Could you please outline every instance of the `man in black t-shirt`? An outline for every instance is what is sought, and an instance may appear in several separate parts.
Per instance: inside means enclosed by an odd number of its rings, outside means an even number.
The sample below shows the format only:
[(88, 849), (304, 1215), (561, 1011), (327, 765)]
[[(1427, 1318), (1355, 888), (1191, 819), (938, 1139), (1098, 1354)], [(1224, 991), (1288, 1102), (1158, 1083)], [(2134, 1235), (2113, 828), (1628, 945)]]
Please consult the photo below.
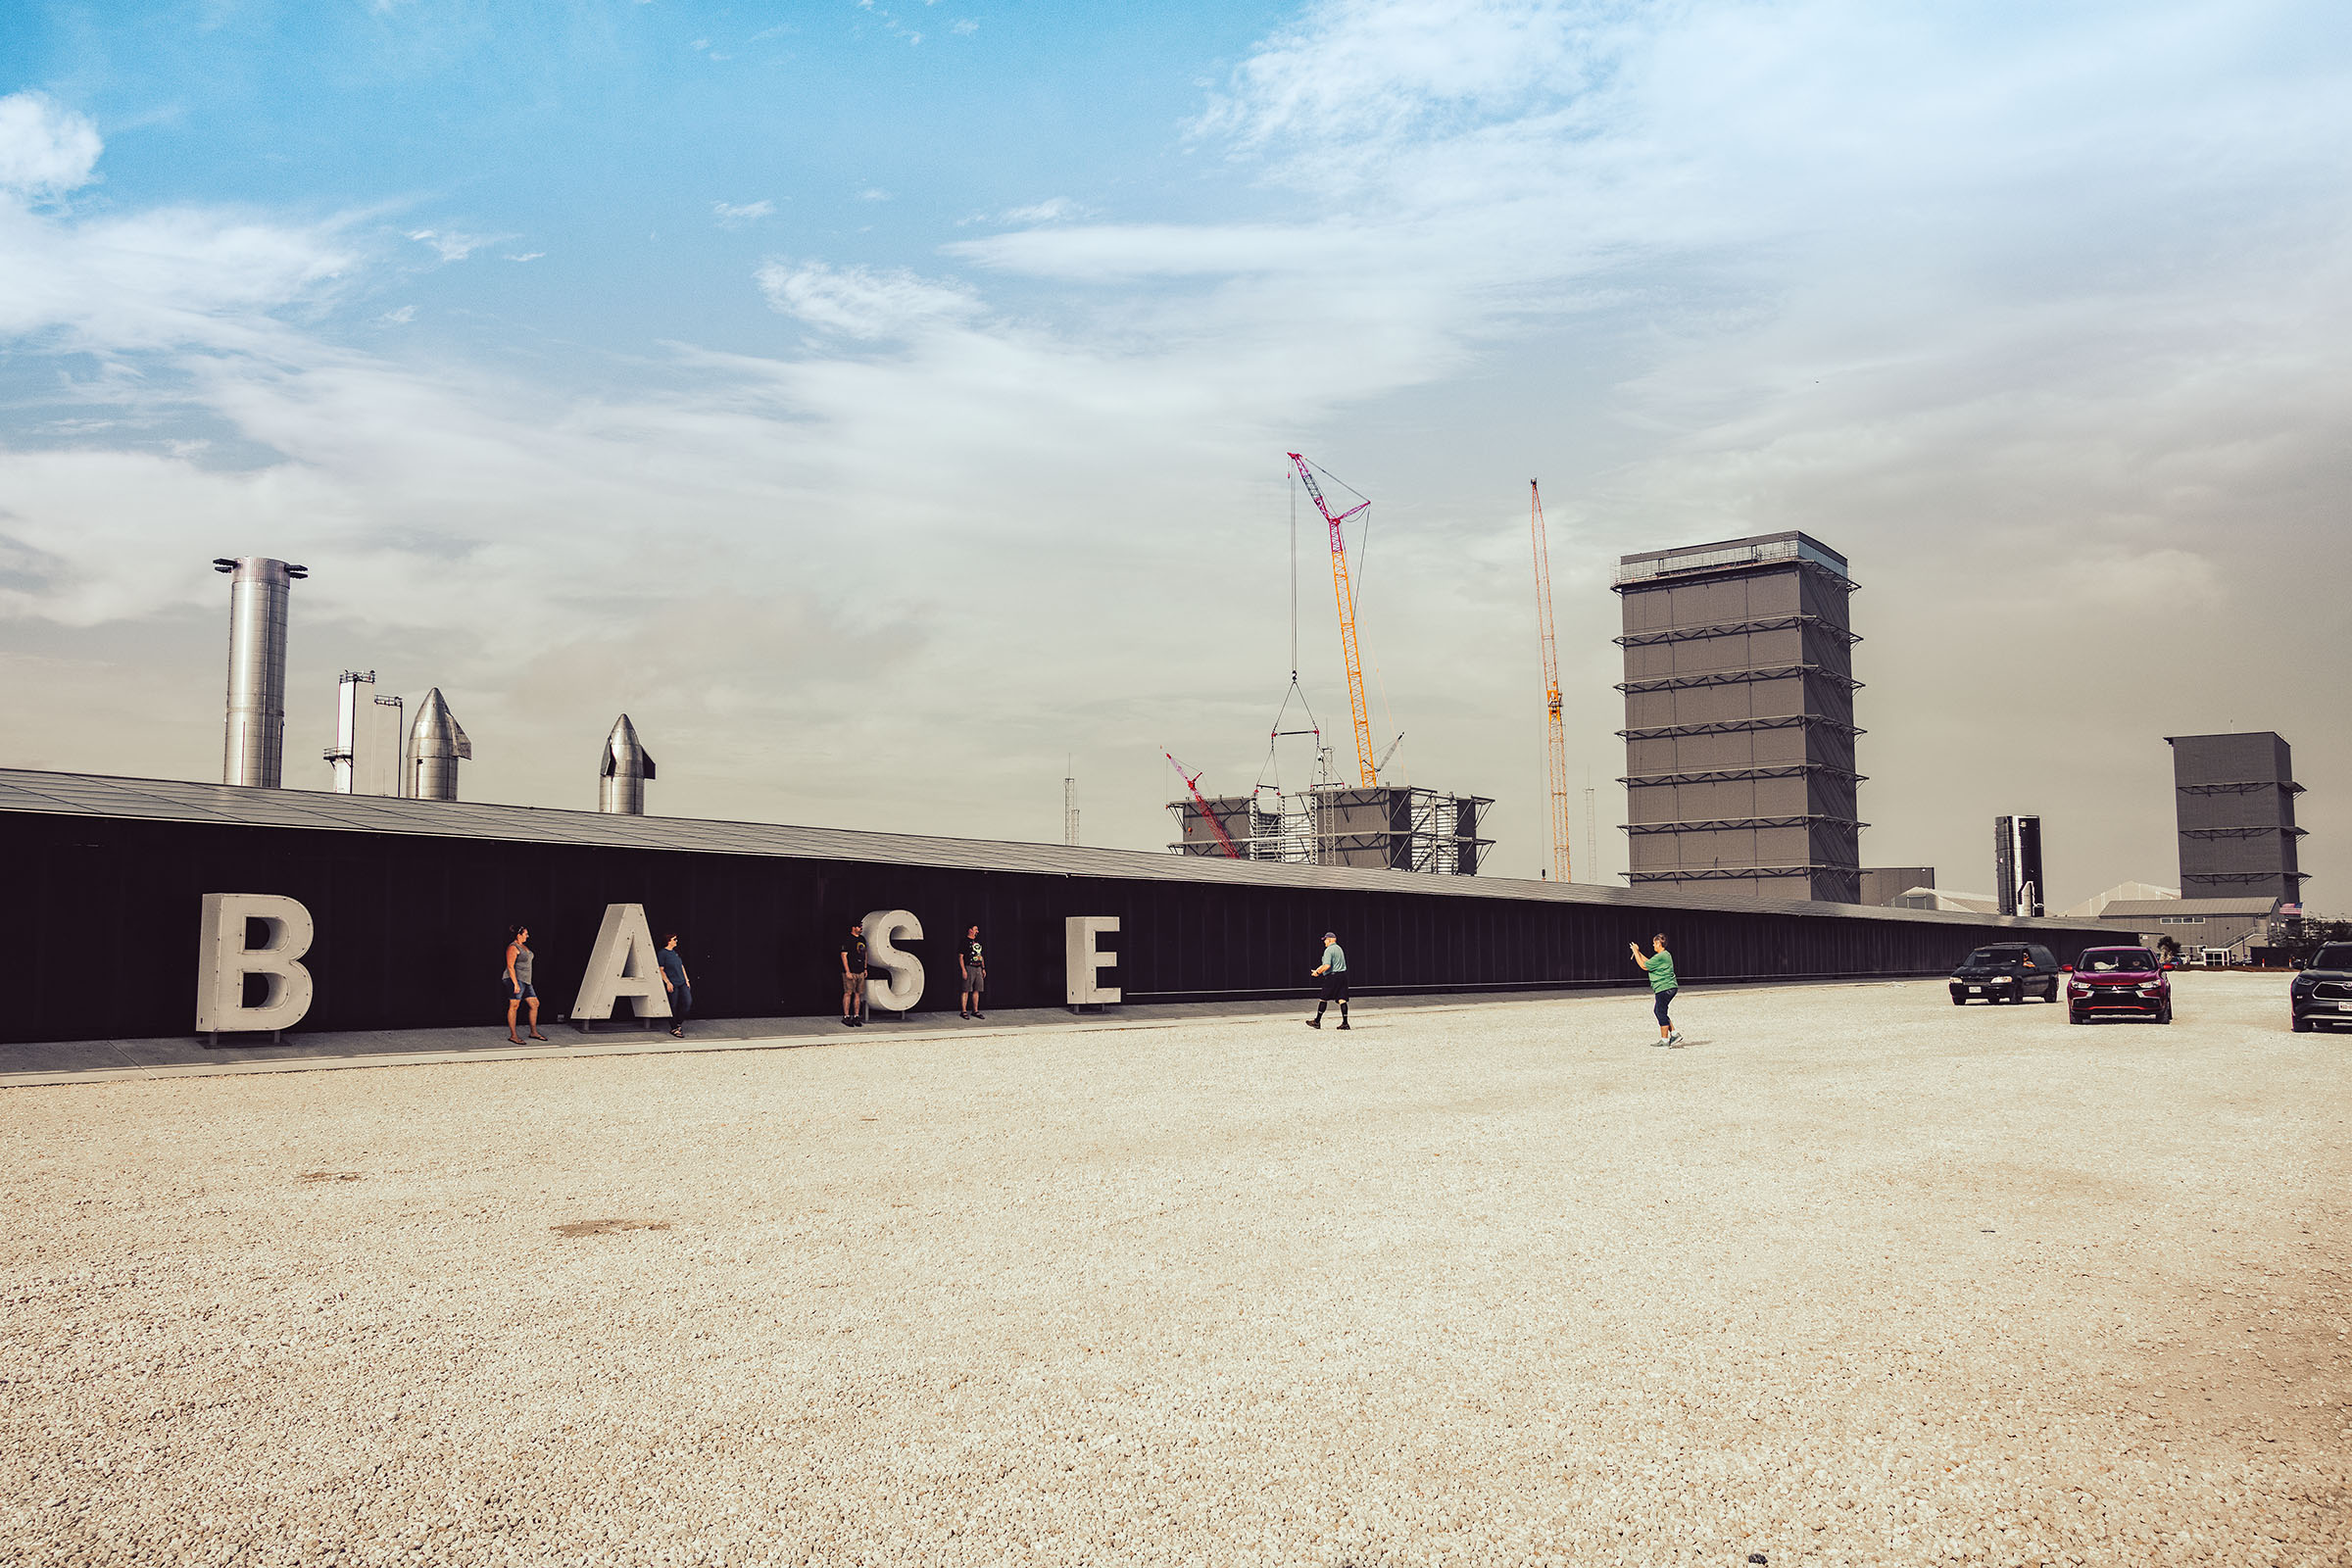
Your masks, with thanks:
[(957, 952), (962, 978), (961, 1017), (981, 1018), (980, 1004), (985, 983), (985, 957), (979, 925), (968, 926), (965, 938)]
[(865, 1014), (867, 966), (866, 948), (861, 922), (854, 922), (840, 949), (841, 967), (843, 976), (842, 1020), (845, 1026), (861, 1027)]

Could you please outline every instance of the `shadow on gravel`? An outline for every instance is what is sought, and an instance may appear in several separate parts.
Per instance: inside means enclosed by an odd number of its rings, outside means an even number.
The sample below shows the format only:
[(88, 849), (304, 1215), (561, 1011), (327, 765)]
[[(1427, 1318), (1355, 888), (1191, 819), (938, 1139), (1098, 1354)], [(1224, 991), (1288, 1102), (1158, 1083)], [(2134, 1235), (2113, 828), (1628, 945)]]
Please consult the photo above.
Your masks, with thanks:
[(559, 1224), (550, 1228), (558, 1235), (569, 1239), (613, 1234), (631, 1231), (667, 1231), (670, 1227), (668, 1222), (631, 1219), (599, 1219)]

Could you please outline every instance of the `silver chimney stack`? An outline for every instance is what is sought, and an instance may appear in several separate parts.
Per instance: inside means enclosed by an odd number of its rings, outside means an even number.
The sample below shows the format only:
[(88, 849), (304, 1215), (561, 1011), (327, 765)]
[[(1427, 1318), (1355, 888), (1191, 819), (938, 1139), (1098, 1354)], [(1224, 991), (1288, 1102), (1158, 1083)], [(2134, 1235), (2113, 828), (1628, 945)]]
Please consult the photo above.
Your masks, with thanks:
[(605, 741), (600, 766), (599, 811), (606, 814), (645, 814), (644, 784), (656, 777), (656, 763), (643, 747), (629, 718), (624, 712), (617, 720)]
[(458, 765), (461, 760), (471, 760), (470, 743), (437, 687), (430, 690), (418, 706), (409, 744), (410, 798), (455, 802), (458, 798)]
[(216, 558), (215, 570), (231, 575), (231, 613), (223, 766), (223, 784), (273, 789), (281, 787), (286, 670), (286, 649), (290, 583), (308, 576), (306, 567), (268, 558)]

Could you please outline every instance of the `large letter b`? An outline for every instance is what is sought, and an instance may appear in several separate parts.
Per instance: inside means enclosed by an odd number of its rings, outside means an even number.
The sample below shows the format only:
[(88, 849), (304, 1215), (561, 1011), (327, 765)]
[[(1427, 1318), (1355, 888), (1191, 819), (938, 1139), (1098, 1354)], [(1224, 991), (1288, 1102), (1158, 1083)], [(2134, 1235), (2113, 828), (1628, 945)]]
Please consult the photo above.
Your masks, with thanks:
[[(196, 1015), (197, 1033), (280, 1031), (291, 1027), (306, 1014), (316, 992), (312, 975), (298, 959), (309, 951), (315, 936), (314, 920), (305, 906), (291, 897), (248, 894), (206, 894), (202, 898)], [(259, 1004), (248, 1006), (243, 1000), (247, 974), (266, 976), (267, 989)], [(247, 923), (257, 919), (269, 928), (261, 946), (247, 947)]]

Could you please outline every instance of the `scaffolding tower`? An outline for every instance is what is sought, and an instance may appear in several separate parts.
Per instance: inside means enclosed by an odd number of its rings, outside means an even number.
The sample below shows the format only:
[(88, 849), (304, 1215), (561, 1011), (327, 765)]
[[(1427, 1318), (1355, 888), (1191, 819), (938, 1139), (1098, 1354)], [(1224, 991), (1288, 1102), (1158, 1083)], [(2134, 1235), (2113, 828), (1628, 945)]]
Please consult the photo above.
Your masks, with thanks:
[(1426, 787), (1328, 785), (1291, 792), (1261, 791), (1246, 796), (1190, 798), (1168, 803), (1181, 832), (1171, 854), (1225, 858), (1228, 838), (1243, 859), (1397, 869), (1434, 874), (1475, 875), (1485, 847), (1494, 841), (1478, 834), (1491, 798), (1451, 795)]

